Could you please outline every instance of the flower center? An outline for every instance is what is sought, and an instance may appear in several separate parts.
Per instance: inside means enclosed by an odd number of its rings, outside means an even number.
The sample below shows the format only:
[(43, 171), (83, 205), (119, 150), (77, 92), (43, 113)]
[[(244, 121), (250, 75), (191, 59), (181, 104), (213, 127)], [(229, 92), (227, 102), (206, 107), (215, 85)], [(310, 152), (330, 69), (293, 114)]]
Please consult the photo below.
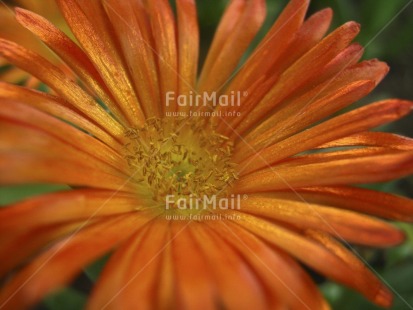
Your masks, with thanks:
[(188, 118), (170, 118), (160, 119), (154, 118), (148, 119), (144, 127), (138, 129), (132, 128), (125, 133), (128, 141), (125, 145), (125, 157), (131, 170), (131, 179), (135, 183), (139, 197), (155, 208), (163, 208), (168, 212), (187, 214), (196, 214), (209, 208), (204, 202), (227, 196), (227, 189), (237, 177), (234, 169), (235, 165), (230, 162), (233, 146), (228, 138), (219, 134), (209, 125), (204, 121), (198, 118), (193, 120)]

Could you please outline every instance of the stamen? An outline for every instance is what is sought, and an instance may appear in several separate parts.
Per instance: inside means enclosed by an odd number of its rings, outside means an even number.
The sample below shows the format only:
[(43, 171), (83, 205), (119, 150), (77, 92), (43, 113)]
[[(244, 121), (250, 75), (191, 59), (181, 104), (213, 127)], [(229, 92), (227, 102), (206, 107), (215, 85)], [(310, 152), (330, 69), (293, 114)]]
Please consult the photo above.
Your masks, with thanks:
[(214, 129), (203, 121), (184, 118), (166, 118), (162, 119), (152, 118), (148, 120), (143, 128), (131, 128), (126, 132), (127, 142), (124, 146), (126, 159), (131, 170), (132, 180), (136, 185), (137, 193), (141, 198), (150, 200), (153, 206), (165, 206), (166, 195), (173, 195), (177, 198), (199, 199), (213, 196), (222, 197), (227, 194), (228, 189), (237, 178), (234, 164), (230, 161), (233, 148), (233, 144), (226, 136), (216, 133)]

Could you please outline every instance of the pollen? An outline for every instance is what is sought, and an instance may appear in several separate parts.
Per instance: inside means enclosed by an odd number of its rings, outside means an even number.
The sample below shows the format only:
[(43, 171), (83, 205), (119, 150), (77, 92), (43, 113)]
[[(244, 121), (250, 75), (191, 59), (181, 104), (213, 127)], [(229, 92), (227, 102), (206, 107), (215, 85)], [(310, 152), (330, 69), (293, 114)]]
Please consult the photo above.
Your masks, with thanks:
[(233, 183), (237, 178), (234, 165), (231, 161), (233, 143), (225, 136), (218, 134), (213, 127), (202, 119), (178, 118), (165, 118), (161, 119), (155, 118), (148, 119), (142, 128), (129, 128), (126, 133), (125, 155), (131, 174), (131, 180), (136, 186), (137, 192), (141, 198), (149, 201), (151, 206), (164, 207), (168, 196), (172, 196), (177, 200), (187, 199), (192, 200), (200, 200), (206, 197), (224, 197)]

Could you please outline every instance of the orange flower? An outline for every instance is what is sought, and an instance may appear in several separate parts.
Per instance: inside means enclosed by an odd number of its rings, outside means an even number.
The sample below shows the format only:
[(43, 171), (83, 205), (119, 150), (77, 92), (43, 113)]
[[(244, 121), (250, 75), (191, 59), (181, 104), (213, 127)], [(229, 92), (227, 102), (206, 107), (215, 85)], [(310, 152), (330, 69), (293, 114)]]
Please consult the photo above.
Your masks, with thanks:
[(236, 70), (241, 58), (262, 24), (265, 13), (265, 0), (233, 0), (223, 17), (200, 75), (197, 80), (198, 32), (194, 0), (177, 0), (176, 18), (167, 0), (135, 1), (99, 1), (57, 0), (58, 4), (79, 45), (42, 17), (20, 8), (16, 13), (18, 22), (45, 42), (79, 77), (74, 80), (49, 61), (30, 50), (4, 39), (0, 40), (0, 54), (50, 87), (55, 95), (5, 83), (0, 83), (0, 184), (41, 183), (70, 184), (74, 189), (32, 198), (0, 210), (0, 274), (6, 278), (0, 294), (0, 304), (3, 309), (28, 308), (53, 290), (70, 283), (83, 268), (106, 253), (113, 251), (88, 301), (89, 309), (329, 309), (328, 305), (299, 262), (334, 280), (355, 289), (380, 306), (390, 306), (392, 294), (347, 247), (348, 243), (384, 247), (396, 245), (403, 241), (403, 233), (381, 218), (408, 221), (413, 220), (413, 203), (408, 199), (360, 188), (353, 184), (384, 181), (405, 176), (413, 172), (413, 141), (405, 137), (368, 130), (404, 116), (411, 110), (413, 102), (399, 100), (381, 101), (326, 120), (330, 116), (368, 94), (388, 72), (386, 64), (376, 60), (358, 62), (364, 49), (353, 41), (360, 27), (351, 21), (325, 36), (331, 20), (331, 9), (323, 10), (304, 20), (309, 1), (292, 0), (245, 64)]
[[(64, 63), (42, 44), (40, 40), (29, 31), (27, 30), (18, 23), (15, 18), (13, 9), (3, 4), (0, 7), (0, 37), (8, 39), (20, 44), (23, 44), (31, 50), (41, 55), (54, 64), (57, 65), (68, 74), (71, 74), (71, 70)], [(40, 1), (36, 0), (16, 0), (15, 3), (19, 6), (41, 15), (45, 17), (58, 27), (67, 33), (71, 33), (61, 14), (54, 0), (44, 0)], [(1, 80), (6, 81), (11, 83), (24, 82), (26, 86), (36, 88), (38, 87), (40, 83), (37, 79), (20, 69), (15, 67), (11, 67), (4, 71), (0, 76)], [(8, 65), (8, 62), (0, 58), (0, 66)]]

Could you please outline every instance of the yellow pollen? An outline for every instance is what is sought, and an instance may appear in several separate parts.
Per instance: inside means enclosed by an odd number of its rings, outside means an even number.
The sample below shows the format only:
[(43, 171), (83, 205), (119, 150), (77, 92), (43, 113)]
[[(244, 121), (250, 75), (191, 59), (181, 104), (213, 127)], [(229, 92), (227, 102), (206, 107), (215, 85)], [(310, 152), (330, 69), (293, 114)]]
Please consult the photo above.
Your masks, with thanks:
[(182, 199), (199, 200), (205, 197), (223, 197), (227, 194), (227, 190), (237, 177), (234, 164), (230, 161), (233, 148), (232, 142), (226, 137), (215, 132), (213, 128), (201, 119), (177, 118), (171, 118), (162, 119), (152, 118), (147, 120), (145, 126), (141, 128), (131, 128), (126, 132), (127, 142), (125, 146), (125, 157), (131, 170), (132, 181), (136, 186), (139, 197), (155, 207), (165, 206), (167, 196), (173, 196), (175, 200)]

